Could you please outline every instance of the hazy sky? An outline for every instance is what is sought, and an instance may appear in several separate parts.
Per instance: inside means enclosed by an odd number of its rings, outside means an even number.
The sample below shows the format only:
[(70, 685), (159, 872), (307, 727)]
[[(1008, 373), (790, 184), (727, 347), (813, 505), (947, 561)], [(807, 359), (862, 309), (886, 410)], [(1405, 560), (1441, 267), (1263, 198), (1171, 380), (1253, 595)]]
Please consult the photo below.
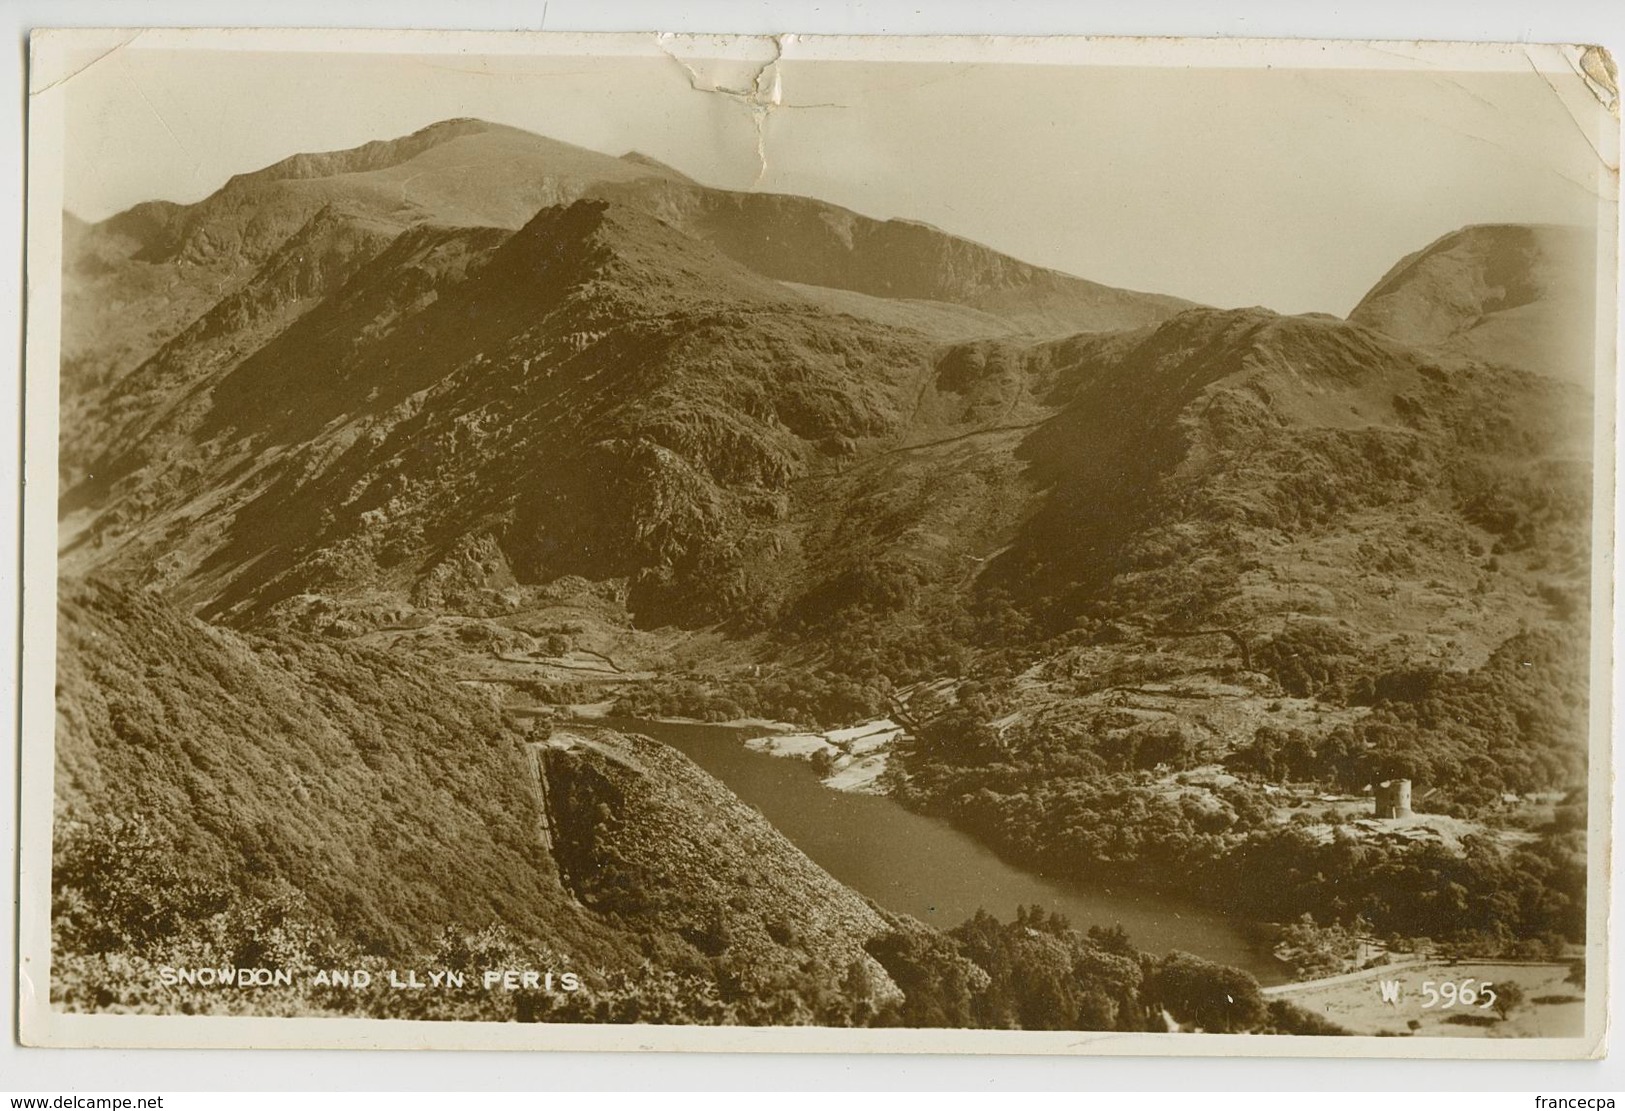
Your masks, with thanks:
[(71, 212), (96, 220), (145, 199), (199, 200), (230, 177), (300, 151), (340, 149), (454, 116), (479, 116), (614, 154), (639, 149), (713, 186), (811, 194), (874, 216), (916, 218), (1031, 261), (1111, 284), (1173, 294), (1215, 305), (1345, 313), (1395, 261), (1458, 226), (1487, 221), (1594, 223), (1601, 180), (1592, 142), (1544, 76), (1534, 72), (1458, 73), (1423, 70), (1262, 69), (789, 61), (779, 67), (780, 106), (765, 116), (766, 173), (758, 162), (756, 117), (743, 99), (693, 91), (686, 69), (664, 56), (615, 58), (457, 55), (307, 54), (129, 49), (107, 55), (68, 81), (65, 204)]

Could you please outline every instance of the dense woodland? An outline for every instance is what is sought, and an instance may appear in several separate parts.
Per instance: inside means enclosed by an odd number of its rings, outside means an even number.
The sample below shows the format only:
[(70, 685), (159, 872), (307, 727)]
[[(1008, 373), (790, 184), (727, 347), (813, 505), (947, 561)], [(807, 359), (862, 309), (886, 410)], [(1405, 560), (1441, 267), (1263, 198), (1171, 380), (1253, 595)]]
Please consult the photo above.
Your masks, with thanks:
[[(897, 987), (884, 993), (864, 963), (853, 961), (836, 977), (783, 951), (778, 962), (735, 958), (725, 937), (710, 955), (674, 961), (674, 951), (627, 951), (607, 968), (572, 960), (570, 954), (493, 923), (477, 929), (449, 924), (423, 947), (386, 956), (357, 945), (292, 884), (277, 880), (264, 895), (246, 896), (188, 873), (188, 863), (140, 820), (71, 827), (61, 837), (54, 874), (53, 988), (56, 1001), (67, 1009), (164, 1013), (359, 1016), (433, 1020), (999, 1028), (1058, 1030), (1168, 1030), (1170, 1019), (1185, 1028), (1219, 1032), (1341, 1034), (1340, 1029), (1283, 1001), (1267, 1001), (1247, 973), (1177, 952), (1160, 959), (1138, 952), (1120, 931), (1092, 929), (1085, 935), (1040, 908), (1025, 908), (1008, 924), (982, 913), (945, 935), (903, 918), (868, 942), (868, 951)], [(472, 986), (486, 969), (572, 969), (582, 975), (582, 989), (402, 991), (382, 986), (390, 970), (461, 971)], [(281, 968), (294, 972), (293, 985), (241, 989), (159, 984), (161, 968)], [(367, 989), (314, 982), (318, 971), (371, 971), (378, 985)]]
[[(628, 691), (617, 704), (617, 713), (724, 721), (753, 715), (819, 727), (842, 725), (897, 711), (900, 689), (921, 676), (912, 663), (924, 656), (945, 662), (935, 676), (963, 674), (952, 702), (920, 696), (913, 708), (918, 733), (894, 756), (893, 794), (910, 805), (948, 817), (1013, 858), (1055, 875), (1182, 891), (1251, 919), (1284, 922), (1308, 912), (1327, 924), (1363, 918), (1384, 935), (1455, 940), (1483, 952), (1549, 953), (1584, 936), (1585, 855), (1583, 798), (1586, 722), (1585, 640), (1568, 625), (1515, 634), (1471, 672), (1411, 666), (1390, 669), (1333, 626), (1306, 625), (1265, 639), (1255, 650), (1256, 663), (1283, 695), (1314, 696), (1328, 705), (1369, 710), (1352, 722), (1312, 732), (1266, 726), (1227, 752), (1174, 718), (1125, 730), (1079, 724), (990, 726), (1012, 708), (1012, 678), (1057, 648), (1018, 640), (1005, 650), (975, 653), (969, 644), (995, 642), (983, 607), (982, 620), (960, 619), (963, 642), (939, 626), (898, 622), (857, 653), (832, 652), (828, 670), (728, 680), (669, 680)], [(1465, 855), (1427, 844), (1362, 844), (1342, 835), (1324, 843), (1301, 826), (1276, 823), (1263, 785), (1290, 781), (1355, 793), (1382, 779), (1408, 777), (1427, 811), (1494, 820), (1504, 793), (1567, 792), (1555, 825), (1532, 844), (1510, 850), (1478, 837)], [(1156, 780), (1162, 774), (1216, 762), (1242, 778), (1210, 800), (1171, 796)], [(856, 627), (878, 630), (885, 624), (872, 617)], [(1028, 628), (1007, 614), (1003, 628)]]

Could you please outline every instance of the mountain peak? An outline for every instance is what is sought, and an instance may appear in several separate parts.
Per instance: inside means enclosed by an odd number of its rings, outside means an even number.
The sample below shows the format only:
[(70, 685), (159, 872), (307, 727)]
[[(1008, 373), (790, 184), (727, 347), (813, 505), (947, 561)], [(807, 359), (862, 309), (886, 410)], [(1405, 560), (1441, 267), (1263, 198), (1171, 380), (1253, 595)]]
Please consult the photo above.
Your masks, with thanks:
[(576, 281), (613, 267), (616, 289), (641, 291), (643, 297), (654, 297), (660, 289), (688, 304), (708, 300), (720, 304), (800, 302), (778, 283), (747, 270), (711, 245), (686, 234), (653, 215), (629, 205), (595, 197), (544, 209), (499, 247), (488, 271), (492, 279), (522, 287)]
[(546, 141), (523, 130), (478, 119), (465, 117), (439, 121), (397, 138), (373, 140), (354, 147), (331, 151), (294, 154), (259, 170), (236, 175), (229, 180), (226, 189), (241, 183), (284, 181), (335, 176), (341, 174), (371, 172), (397, 166), (441, 145), (470, 136), (503, 133)]
[(1508, 364), (1573, 381), (1590, 382), (1594, 361), (1594, 237), (1577, 228), (1560, 225), (1514, 224), (1479, 224), (1455, 230), (1400, 261), (1372, 288), (1349, 315), (1349, 320), (1439, 355)]
[(443, 120), (402, 136), (335, 151), (296, 154), (265, 167), (233, 176), (218, 191), (192, 205), (149, 202), (106, 220), (107, 229), (133, 237), (144, 261), (228, 262), (232, 265), (261, 260), (323, 205), (338, 204), (353, 215), (404, 229), (416, 224), (517, 229), (544, 207), (571, 202), (601, 183), (679, 176), (651, 161), (627, 161), (513, 127), (473, 118)]
[(620, 156), (620, 160), (626, 163), (656, 171), (660, 174), (670, 176), (685, 182), (694, 183), (692, 178), (667, 164), (644, 153), (636, 150), (630, 150)]
[(464, 134), (478, 133), (500, 129), (519, 132), (520, 129), (475, 117), (452, 117), (426, 125), (412, 133), (410, 137), (427, 137), (454, 138)]

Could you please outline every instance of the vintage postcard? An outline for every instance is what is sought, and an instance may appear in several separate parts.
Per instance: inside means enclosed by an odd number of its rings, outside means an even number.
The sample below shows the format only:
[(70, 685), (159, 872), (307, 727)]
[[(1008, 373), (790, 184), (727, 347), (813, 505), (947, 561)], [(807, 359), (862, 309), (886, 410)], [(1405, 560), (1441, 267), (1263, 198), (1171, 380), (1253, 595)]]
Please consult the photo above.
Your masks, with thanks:
[(36, 32), (29, 85), (21, 1037), (38, 1045), (1581, 1057), (1601, 1052), (1607, 985), (1618, 125), (1614, 61), (1598, 48), (1526, 45), (165, 30)]

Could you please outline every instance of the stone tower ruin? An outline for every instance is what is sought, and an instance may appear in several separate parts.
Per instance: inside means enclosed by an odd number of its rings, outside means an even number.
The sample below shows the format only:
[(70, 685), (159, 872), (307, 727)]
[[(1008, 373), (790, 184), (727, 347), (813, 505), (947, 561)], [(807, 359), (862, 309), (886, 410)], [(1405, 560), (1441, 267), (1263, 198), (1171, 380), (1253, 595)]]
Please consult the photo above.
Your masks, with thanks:
[(1408, 817), (1412, 815), (1411, 800), (1411, 780), (1403, 778), (1379, 782), (1375, 788), (1375, 818), (1386, 819)]

